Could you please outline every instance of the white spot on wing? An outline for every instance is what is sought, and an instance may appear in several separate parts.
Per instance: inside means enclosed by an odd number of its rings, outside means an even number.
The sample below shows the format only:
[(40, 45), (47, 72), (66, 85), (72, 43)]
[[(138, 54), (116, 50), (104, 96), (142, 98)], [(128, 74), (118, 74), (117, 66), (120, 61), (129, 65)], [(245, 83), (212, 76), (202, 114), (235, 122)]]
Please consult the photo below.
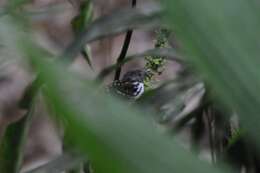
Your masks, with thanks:
[(136, 92), (133, 94), (137, 96), (135, 97), (136, 99), (140, 97), (143, 93), (144, 91), (144, 84), (142, 83), (138, 83), (138, 88)]

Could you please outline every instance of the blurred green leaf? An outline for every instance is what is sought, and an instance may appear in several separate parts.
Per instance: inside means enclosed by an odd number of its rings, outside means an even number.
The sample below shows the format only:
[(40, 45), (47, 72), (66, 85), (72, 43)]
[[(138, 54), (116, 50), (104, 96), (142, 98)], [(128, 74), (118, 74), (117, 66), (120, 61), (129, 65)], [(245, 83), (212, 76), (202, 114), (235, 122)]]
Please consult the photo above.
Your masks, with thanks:
[(18, 7), (29, 1), (30, 0), (8, 0), (8, 6), (11, 7)]
[(259, 116), (260, 112), (260, 98), (259, 94), (260, 82), (260, 68), (259, 70), (260, 61), (259, 57), (260, 53), (259, 47), (260, 43), (259, 37), (260, 31), (260, 25), (259, 2), (252, 0), (245, 1), (243, 0), (220, 0), (216, 1), (200, 0), (195, 1), (189, 0), (164, 0), (168, 15), (168, 20), (171, 24), (177, 36), (182, 42), (183, 50), (189, 59), (197, 69), (203, 76), (206, 81), (209, 82), (214, 91), (215, 96), (221, 100), (223, 104), (239, 114), (242, 125), (250, 132), (252, 139), (258, 142), (260, 148), (259, 128), (260, 120)]
[(9, 0), (6, 6), (7, 7), (1, 8), (0, 15), (1, 18), (4, 14), (5, 15), (9, 13), (12, 13), (20, 7), (30, 1), (28, 0)]
[(72, 19), (72, 25), (73, 31), (77, 34), (84, 31), (92, 20), (93, 14), (93, 6), (91, 1), (89, 0), (84, 0), (80, 6), (80, 9), (79, 14)]
[[(84, 31), (88, 26), (91, 22), (93, 17), (93, 5), (91, 1), (90, 0), (86, 0), (81, 3), (80, 8), (79, 14), (72, 19), (72, 27), (75, 34), (77, 35)], [(88, 45), (85, 45), (81, 52), (83, 57), (84, 57), (91, 68), (93, 68), (92, 65), (91, 61), (90, 48)]]

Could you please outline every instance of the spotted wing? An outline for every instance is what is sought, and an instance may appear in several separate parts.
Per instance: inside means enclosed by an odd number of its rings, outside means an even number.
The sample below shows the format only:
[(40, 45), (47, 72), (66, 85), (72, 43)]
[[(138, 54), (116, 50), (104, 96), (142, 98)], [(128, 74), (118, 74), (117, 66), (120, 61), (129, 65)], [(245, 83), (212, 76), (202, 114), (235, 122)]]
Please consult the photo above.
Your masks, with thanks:
[(112, 83), (113, 92), (117, 94), (118, 95), (128, 98), (131, 98), (136, 99), (138, 98), (143, 94), (144, 90), (144, 84), (140, 82), (128, 82), (116, 81)]

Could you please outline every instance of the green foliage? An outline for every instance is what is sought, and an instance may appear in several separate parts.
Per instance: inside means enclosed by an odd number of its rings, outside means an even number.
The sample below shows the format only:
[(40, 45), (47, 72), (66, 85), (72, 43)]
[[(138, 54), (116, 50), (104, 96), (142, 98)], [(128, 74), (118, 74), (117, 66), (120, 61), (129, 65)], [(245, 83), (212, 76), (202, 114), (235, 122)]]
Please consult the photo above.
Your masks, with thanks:
[(72, 25), (73, 31), (77, 34), (78, 34), (84, 31), (91, 22), (92, 21), (93, 13), (93, 6), (91, 1), (89, 0), (85, 0), (87, 1), (83, 1), (80, 5), (80, 9), (79, 14), (72, 19)]
[(238, 129), (234, 131), (232, 135), (228, 141), (228, 147), (230, 147), (235, 144), (235, 143), (241, 139), (242, 139), (245, 134), (244, 134), (243, 130), (239, 129)]
[[(146, 56), (145, 59), (146, 61), (145, 68), (149, 73), (146, 80), (145, 79), (145, 84), (148, 88), (149, 86), (153, 76), (157, 74), (159, 75), (163, 72), (165, 63), (165, 57), (161, 56)], [(167, 29), (158, 29), (156, 32), (155, 44), (155, 48), (169, 48), (168, 40), (170, 35), (170, 31)]]

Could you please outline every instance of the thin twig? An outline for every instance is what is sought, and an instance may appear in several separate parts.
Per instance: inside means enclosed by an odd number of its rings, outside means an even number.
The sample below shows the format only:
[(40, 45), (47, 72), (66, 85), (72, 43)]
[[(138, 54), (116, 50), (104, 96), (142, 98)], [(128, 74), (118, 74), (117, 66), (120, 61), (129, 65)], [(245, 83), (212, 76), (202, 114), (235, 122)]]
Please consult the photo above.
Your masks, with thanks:
[[(132, 35), (133, 31), (134, 30), (131, 30), (127, 31), (127, 32), (124, 42), (121, 52), (117, 60), (117, 64), (121, 64), (125, 58), (128, 50)], [(121, 66), (118, 66), (116, 71), (115, 74), (114, 80), (119, 80), (121, 71)], [(132, 0), (132, 7), (134, 8), (136, 5), (136, 0)]]

